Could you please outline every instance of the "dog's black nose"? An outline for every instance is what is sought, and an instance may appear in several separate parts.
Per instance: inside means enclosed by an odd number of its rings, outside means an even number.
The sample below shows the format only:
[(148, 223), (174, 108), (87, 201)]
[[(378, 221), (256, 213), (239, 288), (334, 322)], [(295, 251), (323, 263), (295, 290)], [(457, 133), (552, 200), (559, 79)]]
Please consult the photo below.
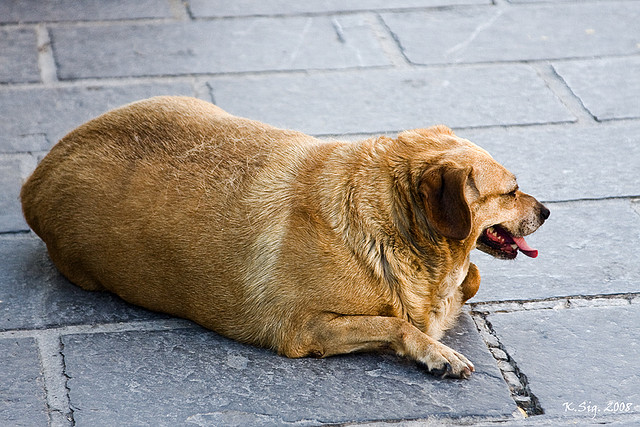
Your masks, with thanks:
[(543, 205), (540, 205), (540, 215), (543, 220), (547, 220), (550, 215), (550, 210)]

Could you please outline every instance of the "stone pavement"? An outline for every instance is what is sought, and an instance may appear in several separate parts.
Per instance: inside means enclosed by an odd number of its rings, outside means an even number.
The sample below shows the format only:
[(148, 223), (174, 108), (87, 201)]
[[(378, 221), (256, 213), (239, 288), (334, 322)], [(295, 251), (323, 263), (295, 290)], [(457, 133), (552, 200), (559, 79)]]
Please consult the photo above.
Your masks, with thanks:
[[(640, 1), (431, 0), (291, 1), (159, 0), (0, 0), (0, 425), (68, 426), (129, 425), (397, 425), (586, 425), (591, 424), (640, 425), (640, 156)], [(484, 147), (518, 176), (521, 187), (547, 203), (553, 215), (529, 241), (540, 250), (540, 258), (501, 262), (479, 253), (472, 255), (484, 278), (481, 288), (445, 341), (474, 361), (478, 371), (468, 380), (438, 380), (410, 362), (387, 354), (361, 354), (323, 359), (288, 360), (267, 351), (235, 343), (187, 322), (132, 307), (110, 294), (85, 292), (63, 280), (52, 265), (41, 242), (30, 232), (20, 214), (19, 186), (51, 146), (69, 130), (105, 110), (133, 100), (160, 94), (184, 94), (212, 101), (235, 114), (326, 137), (354, 138), (443, 123)]]

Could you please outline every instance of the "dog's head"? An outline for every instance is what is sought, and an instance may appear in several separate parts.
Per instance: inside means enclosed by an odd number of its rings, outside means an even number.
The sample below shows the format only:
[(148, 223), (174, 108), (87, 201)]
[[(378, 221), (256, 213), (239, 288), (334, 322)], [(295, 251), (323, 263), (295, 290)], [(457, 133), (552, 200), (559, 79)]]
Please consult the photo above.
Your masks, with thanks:
[(514, 259), (519, 251), (530, 257), (536, 257), (538, 252), (527, 245), (524, 237), (534, 232), (549, 216), (549, 210), (533, 197), (520, 191), (514, 175), (496, 161), (484, 150), (469, 141), (455, 136), (451, 130), (443, 126), (407, 131), (400, 134), (397, 141), (410, 162), (409, 169), (414, 225), (426, 226), (431, 232), (446, 238), (469, 243), (470, 248), (475, 247), (498, 258)]

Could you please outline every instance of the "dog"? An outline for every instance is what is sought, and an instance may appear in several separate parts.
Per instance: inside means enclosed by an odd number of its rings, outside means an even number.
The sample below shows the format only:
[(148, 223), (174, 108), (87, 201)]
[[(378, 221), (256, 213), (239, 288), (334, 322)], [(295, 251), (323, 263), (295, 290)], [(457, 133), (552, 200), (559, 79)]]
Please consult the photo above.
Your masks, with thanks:
[(538, 253), (523, 239), (546, 221), (550, 211), (531, 196), (520, 191), (514, 176), (485, 151), (442, 125), (399, 133), (395, 139), (383, 136), (356, 142), (322, 141), (307, 135), (236, 117), (207, 102), (189, 97), (155, 97), (114, 109), (78, 127), (58, 142), (23, 185), (21, 198), (24, 216), (32, 229), (45, 242), (52, 261), (67, 279), (87, 290), (107, 290), (136, 305), (188, 319), (235, 340), (268, 348), (288, 357), (324, 357), (352, 352), (389, 349), (425, 365), (428, 371), (441, 377), (468, 378), (475, 367), (466, 357), (437, 341), (454, 323), (462, 305), (477, 292), (481, 276), (468, 256), (475, 247), (498, 258), (513, 259), (520, 252), (534, 258)]

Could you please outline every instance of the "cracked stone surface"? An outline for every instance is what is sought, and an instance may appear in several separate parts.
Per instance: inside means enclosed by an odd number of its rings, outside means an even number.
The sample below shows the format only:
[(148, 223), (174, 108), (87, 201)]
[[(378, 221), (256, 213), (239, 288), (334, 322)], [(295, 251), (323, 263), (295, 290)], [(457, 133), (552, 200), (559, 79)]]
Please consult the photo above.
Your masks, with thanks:
[(83, 0), (80, 6), (76, 0), (49, 0), (45, 1), (31, 0), (23, 1), (8, 1), (0, 2), (0, 22), (17, 22), (60, 21), (90, 20), (136, 19), (145, 18), (167, 18), (171, 16), (170, 2), (162, 0), (139, 0), (132, 2), (125, 0), (111, 0), (107, 2), (99, 0)]
[(582, 199), (594, 199), (612, 197), (626, 197), (638, 195), (640, 182), (636, 171), (638, 159), (640, 155), (640, 123), (636, 122), (626, 123), (609, 123), (603, 126), (573, 127), (545, 126), (537, 128), (525, 127), (516, 127), (481, 129), (467, 129), (456, 132), (460, 136), (469, 139), (490, 152), (492, 156), (516, 175), (521, 188), (526, 192), (543, 201)]
[(128, 304), (110, 293), (85, 291), (67, 281), (55, 268), (47, 255), (45, 245), (38, 239), (31, 237), (0, 238), (0, 257), (2, 264), (0, 271), (0, 331), (12, 330), (35, 329), (77, 324), (116, 322), (165, 318), (167, 317)]
[(488, 318), (502, 343), (527, 377), (532, 391), (538, 398), (547, 416), (589, 419), (597, 422), (610, 415), (640, 414), (640, 373), (637, 368), (637, 362), (640, 358), (640, 333), (637, 326), (640, 322), (640, 304), (618, 307), (589, 307), (559, 310), (541, 310), (492, 314)]
[[(638, 361), (640, 274), (635, 248), (640, 247), (640, 59), (640, 2), (631, 0), (501, 0), (363, 0), (257, 1), (194, 0), (25, 0), (0, 2), (0, 356), (0, 424), (61, 427), (104, 425), (300, 425), (333, 424), (377, 426), (472, 425), (483, 426), (640, 425)], [(56, 141), (78, 125), (114, 107), (143, 98), (168, 94), (197, 96), (239, 115), (329, 138), (356, 139), (442, 123), (481, 146), (517, 175), (522, 189), (548, 204), (552, 214), (545, 225), (526, 240), (540, 251), (538, 259), (494, 260), (477, 251), (472, 255), (483, 277), (479, 292), (470, 302), (467, 313), (444, 340), (473, 360), (478, 370), (469, 381), (437, 380), (409, 361), (389, 354), (358, 354), (321, 359), (286, 359), (274, 353), (228, 340), (191, 323), (131, 306), (111, 294), (82, 291), (62, 277), (49, 260), (44, 244), (28, 231), (17, 199), (22, 182)], [(534, 407), (538, 399), (545, 414), (522, 418), (522, 410)]]
[(0, 233), (11, 231), (28, 230), (28, 227), (23, 217), (19, 200), (19, 193), (23, 181), (31, 172), (35, 165), (35, 159), (29, 156), (14, 156), (10, 157), (0, 157)]
[[(11, 83), (38, 82), (40, 78), (38, 67), (37, 42), (35, 29), (27, 28), (0, 28), (0, 83)], [(0, 5), (0, 16), (2, 16), (1, 7)]]
[[(554, 63), (554, 68), (567, 83), (571, 89), (581, 100), (590, 113), (598, 120), (604, 120), (634, 118), (640, 118), (640, 81), (637, 77), (640, 73), (640, 58), (636, 57), (614, 58), (602, 59), (580, 62)], [(624, 90), (619, 89), (624, 86)]]
[[(613, 294), (638, 291), (640, 280), (640, 264), (622, 248), (629, 248), (629, 242), (640, 242), (640, 218), (628, 200), (603, 200), (547, 204), (551, 211), (551, 217), (538, 231), (526, 239), (532, 247), (539, 249), (539, 256), (535, 260), (521, 255), (514, 261), (497, 260), (477, 251), (473, 253), (472, 259), (478, 265), (482, 279), (479, 292), (471, 301), (528, 300), (575, 295)], [(607, 226), (615, 217), (615, 227)]]
[(0, 152), (31, 151), (47, 150), (68, 132), (88, 120), (111, 109), (139, 99), (160, 95), (194, 95), (191, 85), (179, 82), (172, 83), (117, 84), (113, 85), (93, 85), (87, 88), (69, 87), (44, 88), (8, 88), (0, 91), (0, 104), (5, 112), (0, 117), (0, 127), (3, 131), (0, 135)]
[(0, 371), (0, 420), (6, 425), (46, 425), (48, 420), (45, 393), (43, 379), (39, 370), (38, 350), (34, 339), (30, 338), (0, 339), (0, 352), (1, 356)]
[[(338, 68), (389, 65), (364, 18), (357, 16), (344, 16), (331, 19), (323, 17), (299, 17), (274, 19), (268, 18), (253, 18), (249, 20), (211, 21), (157, 25), (124, 24), (111, 26), (81, 27), (70, 26), (54, 28), (52, 32), (53, 47), (59, 66), (59, 75), (61, 79), (97, 77), (168, 75), (265, 70)], [(236, 54), (251, 49), (252, 54)], [(165, 40), (162, 44), (155, 43), (159, 39)], [(185, 47), (184, 40), (189, 40), (189, 45)]]
[[(476, 67), (449, 69), (399, 70), (368, 70), (357, 73), (345, 72), (308, 75), (238, 77), (223, 77), (210, 80), (213, 97), (218, 105), (236, 115), (258, 119), (277, 126), (315, 134), (370, 133), (411, 129), (446, 123), (451, 127), (542, 123), (547, 122), (569, 122), (575, 119), (548, 89), (531, 68), (521, 65), (501, 65), (490, 67)], [(527, 87), (522, 87), (521, 81), (528, 81)], [(403, 103), (403, 99), (411, 99), (412, 103)], [(269, 103), (270, 108), (262, 108)]]
[(640, 29), (637, 24), (640, 14), (640, 5), (635, 2), (601, 2), (590, 4), (544, 4), (518, 8), (472, 7), (461, 9), (454, 8), (437, 11), (386, 13), (381, 16), (399, 40), (405, 54), (413, 64), (436, 64), (474, 62), (509, 61), (560, 58), (592, 57), (604, 54), (611, 55), (637, 54)]
[(317, 359), (288, 359), (269, 351), (237, 343), (200, 328), (158, 332), (136, 332), (63, 336), (65, 357), (75, 421), (89, 426), (106, 419), (119, 425), (147, 423), (162, 425), (198, 423), (232, 425), (294, 424), (305, 425), (386, 419), (406, 419), (451, 416), (463, 416), (508, 418), (516, 409), (491, 356), (482, 343), (469, 316), (464, 314), (460, 323), (443, 341), (471, 358), (477, 369), (469, 380), (439, 380), (427, 374), (413, 362), (392, 355), (360, 354)]
[(433, 7), (450, 6), (458, 4), (468, 5), (473, 4), (489, 4), (490, 0), (361, 0), (357, 2), (345, 2), (341, 0), (333, 0), (298, 2), (293, 2), (286, 0), (267, 0), (257, 3), (245, 0), (231, 2), (223, 0), (190, 0), (190, 9), (195, 17), (217, 17), (240, 16), (271, 15), (301, 13), (319, 13), (335, 11), (345, 12), (352, 11), (402, 9), (400, 8)]

